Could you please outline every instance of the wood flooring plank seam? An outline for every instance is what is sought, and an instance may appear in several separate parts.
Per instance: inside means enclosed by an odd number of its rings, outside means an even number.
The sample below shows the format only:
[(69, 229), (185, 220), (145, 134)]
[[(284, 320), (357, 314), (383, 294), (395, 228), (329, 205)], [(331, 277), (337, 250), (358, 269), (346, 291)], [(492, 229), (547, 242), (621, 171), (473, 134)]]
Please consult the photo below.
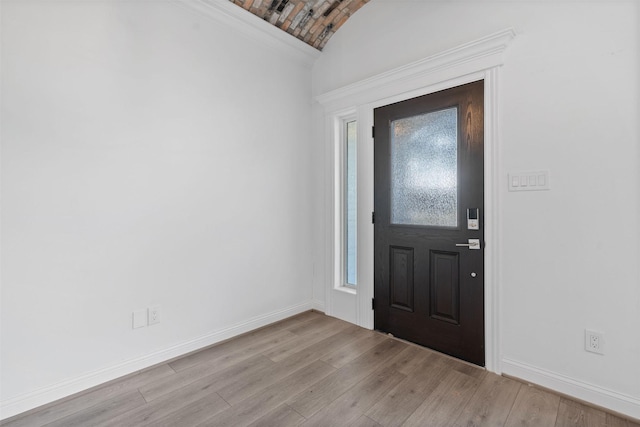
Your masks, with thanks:
[(290, 408), (295, 412), (299, 414), (300, 416), (306, 420), (308, 419), (305, 417), (296, 410), (287, 403), (284, 404), (286, 405)]
[(345, 344), (347, 339), (352, 335), (342, 330), (337, 333), (330, 336), (312, 345), (301, 350), (274, 364), (273, 369), (265, 375), (259, 376), (253, 384), (241, 384), (231, 385), (227, 388), (220, 390), (223, 397), (228, 398), (227, 401), (231, 404), (237, 403), (250, 395), (249, 389), (257, 384), (263, 388), (283, 378), (300, 369), (303, 369), (310, 364), (318, 360), (326, 353), (339, 348)]

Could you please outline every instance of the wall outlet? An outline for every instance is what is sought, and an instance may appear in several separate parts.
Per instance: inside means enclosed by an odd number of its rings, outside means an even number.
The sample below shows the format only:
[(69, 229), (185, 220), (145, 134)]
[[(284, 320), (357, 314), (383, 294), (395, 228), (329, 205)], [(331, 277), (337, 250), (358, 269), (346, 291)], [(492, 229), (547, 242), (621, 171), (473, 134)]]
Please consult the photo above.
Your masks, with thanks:
[(148, 308), (148, 324), (151, 325), (156, 324), (160, 322), (160, 314), (161, 308), (159, 305), (155, 305)]
[(133, 329), (139, 328), (147, 326), (147, 314), (145, 310), (135, 310), (132, 314), (132, 325)]
[(589, 352), (600, 354), (604, 354), (604, 334), (596, 331), (585, 329), (585, 350)]

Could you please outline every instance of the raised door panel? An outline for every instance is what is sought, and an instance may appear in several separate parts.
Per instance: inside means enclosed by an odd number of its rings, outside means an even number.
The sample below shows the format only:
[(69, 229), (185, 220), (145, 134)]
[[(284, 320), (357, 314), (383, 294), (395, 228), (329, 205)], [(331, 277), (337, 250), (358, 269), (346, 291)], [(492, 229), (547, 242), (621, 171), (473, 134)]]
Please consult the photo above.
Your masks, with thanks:
[(459, 253), (436, 251), (430, 251), (430, 264), (431, 268), (430, 277), (430, 316), (435, 319), (455, 324), (460, 324), (460, 296), (459, 265), (460, 267)]
[(407, 311), (413, 312), (414, 308), (414, 250), (410, 248), (390, 246), (390, 287), (391, 307)]

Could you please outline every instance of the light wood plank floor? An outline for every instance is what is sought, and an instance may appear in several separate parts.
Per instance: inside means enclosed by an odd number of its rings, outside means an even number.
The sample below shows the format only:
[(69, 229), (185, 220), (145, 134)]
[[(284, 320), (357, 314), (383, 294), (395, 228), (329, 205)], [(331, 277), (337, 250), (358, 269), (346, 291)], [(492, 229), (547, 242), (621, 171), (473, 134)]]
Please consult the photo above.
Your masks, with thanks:
[(151, 369), (120, 379), (5, 421), (3, 426), (189, 426), (345, 426), (362, 427), (385, 426), (540, 426), (546, 427), (585, 426), (634, 427), (640, 425), (554, 394), (483, 370), (432, 351), (313, 312), (307, 312)]

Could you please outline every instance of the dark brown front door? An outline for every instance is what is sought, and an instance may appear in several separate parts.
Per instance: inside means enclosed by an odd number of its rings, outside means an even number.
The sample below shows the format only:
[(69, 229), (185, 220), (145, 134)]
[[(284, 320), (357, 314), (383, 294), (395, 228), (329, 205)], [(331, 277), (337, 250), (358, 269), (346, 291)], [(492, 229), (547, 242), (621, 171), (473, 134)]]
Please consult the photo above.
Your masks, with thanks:
[(375, 137), (374, 165), (375, 249), (375, 328), (482, 366), (485, 362), (484, 339), (484, 323), (483, 154), (483, 102), (484, 84), (480, 81), (374, 109)]

